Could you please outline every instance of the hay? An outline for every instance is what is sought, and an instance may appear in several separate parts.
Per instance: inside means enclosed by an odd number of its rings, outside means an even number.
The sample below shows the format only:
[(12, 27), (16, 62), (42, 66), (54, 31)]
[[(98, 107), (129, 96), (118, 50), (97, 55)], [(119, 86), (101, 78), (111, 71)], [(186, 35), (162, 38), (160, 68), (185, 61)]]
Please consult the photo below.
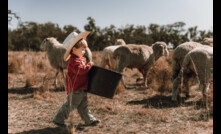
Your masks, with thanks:
[(147, 76), (147, 82), (150, 87), (151, 88), (155, 90), (161, 92), (159, 93), (167, 92), (171, 92), (172, 86), (171, 75), (172, 77), (172, 60), (171, 51), (169, 57), (165, 57), (165, 56), (159, 58), (154, 64), (148, 71)]

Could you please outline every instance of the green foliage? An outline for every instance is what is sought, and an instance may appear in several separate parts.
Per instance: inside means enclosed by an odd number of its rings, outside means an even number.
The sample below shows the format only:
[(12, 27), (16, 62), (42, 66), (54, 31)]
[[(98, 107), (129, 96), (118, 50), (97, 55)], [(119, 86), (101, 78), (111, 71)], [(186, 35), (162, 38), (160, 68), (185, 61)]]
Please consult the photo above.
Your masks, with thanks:
[[(96, 26), (96, 21), (91, 17), (87, 17), (88, 23), (84, 25), (85, 32), (86, 31), (92, 32), (88, 35), (87, 40), (89, 48), (93, 51), (101, 50), (106, 47), (114, 44), (116, 39), (123, 38), (127, 44), (143, 44), (150, 45), (157, 41), (163, 41), (169, 44), (173, 44), (174, 48), (178, 46), (178, 45), (187, 41), (195, 41), (199, 42), (203, 40), (203, 38), (208, 37), (213, 37), (213, 31), (198, 31), (197, 26), (188, 28), (187, 30), (184, 29), (185, 23), (183, 22), (176, 22), (172, 24), (162, 25), (154, 24), (150, 24), (148, 27), (142, 26), (126, 25), (125, 27), (117, 28), (113, 25), (111, 25), (102, 29), (98, 26)], [(51, 22), (48, 22), (44, 24), (39, 24), (35, 22), (24, 22), (20, 23), (18, 28), (13, 30), (8, 29), (8, 50), (25, 50), (40, 51), (40, 45), (44, 38), (51, 37), (55, 37), (58, 41), (62, 43), (65, 38), (73, 31), (79, 33), (81, 32), (77, 27), (70, 25), (65, 26), (61, 29), (58, 25)]]
[(153, 42), (159, 41), (163, 41), (167, 43), (168, 44), (170, 43), (174, 45), (174, 47), (175, 47), (184, 42), (189, 41), (189, 40), (185, 31), (183, 27), (185, 26), (185, 23), (181, 22), (177, 22), (173, 24), (171, 24), (160, 26), (156, 24), (150, 24), (149, 28), (148, 26), (149, 34), (153, 40)]

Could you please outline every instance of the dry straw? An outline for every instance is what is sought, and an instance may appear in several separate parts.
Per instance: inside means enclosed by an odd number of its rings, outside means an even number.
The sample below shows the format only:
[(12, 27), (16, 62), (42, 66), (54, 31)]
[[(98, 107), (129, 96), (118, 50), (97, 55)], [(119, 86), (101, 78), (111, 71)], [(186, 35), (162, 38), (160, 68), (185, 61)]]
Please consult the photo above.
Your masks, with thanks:
[(172, 87), (172, 83), (171, 80), (172, 72), (171, 61), (172, 59), (170, 55), (169, 58), (162, 56), (164, 57), (160, 57), (148, 71), (147, 76), (147, 81), (149, 86), (153, 89), (160, 92), (161, 94), (165, 92), (170, 92)]

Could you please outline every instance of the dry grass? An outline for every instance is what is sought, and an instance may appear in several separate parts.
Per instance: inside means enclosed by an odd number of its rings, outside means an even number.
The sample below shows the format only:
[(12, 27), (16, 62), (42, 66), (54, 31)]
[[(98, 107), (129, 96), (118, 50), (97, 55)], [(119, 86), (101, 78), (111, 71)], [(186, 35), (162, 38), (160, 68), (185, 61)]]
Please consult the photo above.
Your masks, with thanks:
[(24, 65), (24, 60), (23, 55), (19, 54), (21, 55), (17, 55), (15, 54), (17, 53), (13, 54), (10, 52), (7, 54), (9, 55), (8, 58), (8, 73), (20, 73), (22, 68), (21, 69), (22, 65), (23, 63)]
[[(101, 123), (94, 127), (87, 127), (82, 130), (75, 129), (77, 125), (83, 122), (75, 109), (70, 115), (66, 122), (68, 129), (55, 126), (52, 122), (52, 120), (57, 111), (66, 100), (66, 92), (52, 86), (55, 71), (49, 64), (44, 52), (8, 52), (8, 70), (8, 133), (48, 134), (58, 134), (71, 132), (80, 134), (91, 133), (105, 134), (108, 133), (148, 133), (152, 134), (157, 133), (175, 133), (179, 134), (187, 133), (192, 134), (199, 133), (204, 134), (213, 133), (213, 93), (213, 83), (211, 80), (210, 93), (210, 110), (206, 111), (202, 106), (202, 92), (193, 87), (190, 91), (191, 98), (183, 101), (180, 105), (173, 104), (171, 101), (171, 85), (170, 81), (171, 73), (170, 71), (171, 67), (170, 59), (163, 57), (157, 61), (149, 73), (149, 79), (152, 78), (148, 85), (153, 88), (145, 89), (136, 89), (136, 87), (131, 89), (124, 89), (123, 85), (120, 83), (118, 87), (117, 92), (113, 99), (109, 99), (97, 96), (92, 94), (88, 94), (88, 102), (89, 108), (94, 116), (102, 121)], [(127, 69), (124, 73), (127, 84), (136, 84), (136, 79), (142, 75), (135, 69)], [(93, 52), (93, 60), (96, 66), (100, 64), (100, 52)], [(62, 86), (61, 76), (59, 75), (58, 81)], [(160, 93), (164, 93), (165, 94), (160, 96)]]
[(148, 69), (147, 77), (148, 85), (153, 89), (162, 93), (167, 92), (171, 92), (172, 86), (171, 78), (172, 74), (172, 51), (169, 51), (169, 56), (167, 57), (164, 56), (159, 58), (150, 69), (149, 71)]

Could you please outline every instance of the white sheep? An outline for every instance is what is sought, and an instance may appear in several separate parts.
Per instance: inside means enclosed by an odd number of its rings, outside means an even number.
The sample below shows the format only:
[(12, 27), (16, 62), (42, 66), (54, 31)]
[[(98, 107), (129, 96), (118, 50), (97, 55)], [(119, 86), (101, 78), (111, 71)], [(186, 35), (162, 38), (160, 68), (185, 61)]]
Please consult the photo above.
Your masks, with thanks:
[(200, 89), (202, 90), (203, 98), (204, 101), (206, 105), (206, 109), (208, 107), (207, 104), (207, 93), (209, 89), (209, 81), (212, 77), (213, 71), (213, 47), (203, 45), (205, 46), (195, 48), (191, 50), (191, 51), (187, 53), (183, 61), (180, 72), (179, 71), (178, 77), (174, 80), (173, 85), (172, 99), (173, 101), (177, 101), (177, 95), (179, 95), (180, 89), (181, 88), (184, 86), (186, 91), (186, 97), (189, 97), (189, 87), (188, 82), (189, 78), (193, 76), (197, 76), (200, 82)]
[(105, 68), (107, 65), (109, 69), (113, 70), (116, 65), (116, 63), (113, 57), (113, 53), (115, 49), (116, 50), (119, 46), (124, 45), (126, 45), (125, 41), (122, 39), (116, 39), (115, 41), (115, 45), (113, 46), (109, 46), (104, 48), (102, 52), (101, 59), (101, 61), (100, 66), (104, 68)]
[[(157, 42), (153, 44), (151, 45), (153, 46), (142, 45), (128, 44), (124, 46), (121, 46), (116, 49), (113, 54), (114, 59), (118, 60), (117, 61), (115, 68), (116, 71), (123, 72), (123, 70), (125, 67), (130, 68), (136, 68), (143, 74), (144, 82), (145, 87), (147, 87), (146, 75), (148, 70), (154, 63), (160, 57), (166, 55), (164, 56), (168, 56), (169, 54), (166, 43), (162, 42)], [(123, 78), (122, 81), (125, 87), (124, 81)]]
[(201, 47), (202, 45), (202, 44), (195, 42), (186, 42), (184, 43), (183, 43), (176, 47), (173, 52), (172, 57), (172, 81), (174, 81), (178, 75), (181, 68), (182, 63), (185, 56), (188, 52), (197, 47)]
[(203, 44), (208, 45), (213, 47), (213, 38), (206, 38), (208, 37), (204, 38), (202, 42), (200, 43)]
[[(41, 50), (45, 50), (47, 54), (48, 58), (49, 61), (51, 66), (56, 69), (56, 71), (54, 83), (55, 87), (57, 84), (57, 76), (59, 72), (59, 70), (62, 74), (62, 79), (65, 86), (64, 69), (67, 69), (68, 61), (66, 63), (63, 59), (64, 54), (66, 51), (66, 47), (62, 44), (57, 41), (56, 38), (52, 37), (48, 38), (45, 38), (41, 44), (40, 46)], [(86, 52), (84, 56), (86, 57), (87, 62), (93, 61), (92, 60), (92, 54), (90, 49), (88, 47), (85, 52)]]

